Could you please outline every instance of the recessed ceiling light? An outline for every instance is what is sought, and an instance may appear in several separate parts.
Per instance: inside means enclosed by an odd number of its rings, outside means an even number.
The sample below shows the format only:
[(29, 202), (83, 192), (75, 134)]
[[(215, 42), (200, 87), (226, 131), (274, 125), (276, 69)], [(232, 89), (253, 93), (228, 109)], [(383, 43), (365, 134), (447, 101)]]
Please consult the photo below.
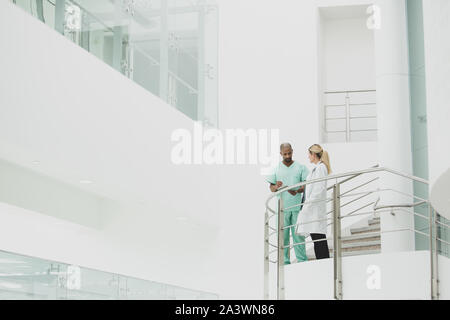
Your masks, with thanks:
[(90, 180), (80, 180), (80, 184), (91, 184), (94, 183)]
[(40, 161), (36, 160), (32, 161), (32, 164), (35, 165), (39, 165), (40, 163)]

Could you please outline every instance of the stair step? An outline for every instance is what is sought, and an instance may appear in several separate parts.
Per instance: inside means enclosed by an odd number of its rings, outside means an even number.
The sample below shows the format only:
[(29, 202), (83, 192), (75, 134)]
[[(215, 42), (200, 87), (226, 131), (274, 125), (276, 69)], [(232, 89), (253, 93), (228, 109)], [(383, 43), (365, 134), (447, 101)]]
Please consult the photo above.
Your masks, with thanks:
[[(377, 241), (364, 242), (356, 243), (352, 243), (342, 244), (341, 248), (342, 252), (356, 251), (371, 250), (376, 250), (381, 249), (381, 241), (379, 240)], [(330, 248), (330, 252), (334, 251)]]
[(342, 249), (353, 248), (371, 246), (376, 246), (381, 245), (381, 240), (375, 240), (373, 241), (365, 241), (353, 243), (342, 243), (341, 247)]
[(356, 228), (352, 228), (350, 231), (352, 235), (355, 234), (363, 233), (372, 232), (380, 231), (380, 225), (374, 225), (372, 226), (362, 227)]
[(360, 242), (367, 241), (380, 240), (381, 238), (381, 236), (379, 232), (369, 232), (367, 233), (357, 234), (349, 236), (345, 236), (341, 238), (342, 243), (347, 243)]
[(373, 250), (359, 250), (344, 252), (343, 251), (342, 256), (346, 257), (347, 256), (363, 255), (374, 254), (381, 253), (381, 249), (375, 249)]
[(380, 224), (380, 220), (378, 219), (370, 219), (368, 222), (369, 226), (372, 225), (378, 225)]
[[(342, 251), (342, 256), (345, 257), (350, 256), (363, 255), (376, 254), (381, 253), (381, 249), (379, 248), (375, 249), (367, 250)], [(310, 257), (310, 255), (308, 255), (308, 261), (311, 261), (316, 260), (316, 259), (313, 253)], [(330, 258), (333, 258), (333, 252), (330, 252)]]
[(372, 245), (362, 246), (364, 245), (352, 247), (342, 248), (342, 252), (350, 252), (363, 251), (380, 250), (381, 250), (381, 244), (375, 244), (377, 245)]

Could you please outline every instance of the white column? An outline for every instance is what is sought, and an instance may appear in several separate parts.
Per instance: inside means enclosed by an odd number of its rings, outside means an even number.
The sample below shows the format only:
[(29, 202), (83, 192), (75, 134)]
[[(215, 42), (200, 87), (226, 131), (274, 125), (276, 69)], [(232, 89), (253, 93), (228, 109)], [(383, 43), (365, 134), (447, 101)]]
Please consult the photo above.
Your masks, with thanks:
[(448, 67), (448, 59), (450, 55), (450, 43), (447, 38), (450, 33), (450, 1), (446, 0), (435, 0), (431, 1), (423, 1), (423, 7), (425, 42), (425, 54), (427, 93), (427, 120), (429, 155), (430, 201), (439, 214), (444, 216), (450, 220), (450, 151), (448, 147), (450, 136), (450, 114), (448, 104), (450, 100), (450, 70)]
[[(375, 31), (376, 78), (378, 113), (378, 155), (380, 167), (388, 167), (411, 175), (412, 169), (410, 110), (409, 77), (407, 30), (406, 7), (405, 0), (376, 0), (375, 4), (381, 11), (381, 28)], [(382, 233), (381, 240), (382, 253), (408, 250), (414, 250), (414, 233), (410, 231)], [(414, 228), (414, 221), (413, 216), (406, 213), (396, 212), (394, 216), (390, 212), (381, 214), (381, 232), (397, 229)], [(382, 174), (380, 181), (380, 188), (391, 188), (409, 194), (413, 194), (412, 184), (409, 180), (389, 174)], [(412, 203), (413, 199), (393, 192), (383, 192), (381, 195), (380, 204)]]

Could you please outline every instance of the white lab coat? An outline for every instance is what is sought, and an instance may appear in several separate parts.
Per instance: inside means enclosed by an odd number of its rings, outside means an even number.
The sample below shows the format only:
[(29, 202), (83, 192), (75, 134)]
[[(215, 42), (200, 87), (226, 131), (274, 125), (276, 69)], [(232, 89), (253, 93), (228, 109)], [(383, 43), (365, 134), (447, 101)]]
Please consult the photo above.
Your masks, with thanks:
[[(305, 193), (305, 204), (299, 214), (298, 217), (297, 223), (302, 223), (301, 225), (297, 225), (296, 233), (305, 236), (309, 236), (310, 233), (314, 233), (327, 234), (327, 221), (314, 222), (303, 224), (307, 222), (327, 218), (326, 201), (316, 202), (309, 204), (306, 202), (320, 200), (326, 200), (327, 192), (327, 180), (306, 185)], [(306, 181), (326, 177), (328, 174), (328, 170), (324, 163), (319, 161), (308, 176)]]

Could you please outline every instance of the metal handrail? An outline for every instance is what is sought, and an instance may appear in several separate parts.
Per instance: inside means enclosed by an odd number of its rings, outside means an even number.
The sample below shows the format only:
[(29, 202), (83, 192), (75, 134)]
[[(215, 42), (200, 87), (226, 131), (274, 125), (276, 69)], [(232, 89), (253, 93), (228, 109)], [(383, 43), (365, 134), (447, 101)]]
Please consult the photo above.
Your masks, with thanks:
[[(419, 203), (411, 204), (396, 205), (392, 205), (381, 207), (374, 210), (376, 210), (380, 212), (379, 210), (390, 208), (400, 208), (409, 207), (407, 208), (415, 207), (422, 204), (427, 203), (428, 205), (428, 202), (423, 202)], [(297, 223), (293, 225), (285, 226), (284, 225), (282, 229), (284, 230), (301, 225), (304, 225), (316, 222), (331, 220), (333, 218), (324, 218), (301, 223)], [(344, 216), (341, 216), (341, 220), (348, 217), (352, 215), (352, 213), (356, 212), (368, 206), (373, 204), (373, 202), (372, 202), (361, 207)], [(420, 217), (428, 220), (430, 218), (414, 212), (406, 211), (407, 210), (397, 209), (400, 211)], [(419, 232), (420, 234), (420, 230), (413, 229), (410, 231)], [(366, 214), (373, 214), (373, 211), (369, 212), (363, 213)], [(389, 212), (392, 210), (384, 210), (381, 212)], [(439, 223), (447, 227), (450, 227), (450, 226), (446, 225), (447, 224)], [(275, 247), (277, 246), (272, 244), (270, 244)], [(356, 216), (358, 215), (354, 215), (352, 216)], [(330, 225), (332, 224), (328, 224), (328, 226)]]
[(356, 90), (340, 91), (326, 91), (323, 93), (328, 94), (333, 94), (350, 93), (354, 93), (371, 92), (376, 92), (376, 89), (369, 89), (365, 90)]
[[(426, 237), (430, 237), (430, 235), (421, 231), (422, 230), (428, 228), (428, 227), (419, 230), (414, 228), (407, 227), (403, 227), (400, 229), (396, 229), (379, 231), (380, 234), (387, 233), (397, 232), (402, 231), (410, 231), (416, 233), (422, 234)], [(286, 246), (287, 245), (282, 245), (282, 249), (287, 249), (287, 248), (291, 249), (298, 245), (314, 243), (316, 242), (328, 240), (333, 240), (333, 237), (328, 237), (320, 239), (305, 241), (291, 244)], [(270, 244), (273, 246), (277, 248), (277, 249), (270, 251), (269, 254), (272, 254), (278, 251), (278, 247), (274, 246), (276, 245)], [(439, 238), (436, 239), (447, 244), (450, 244), (450, 243), (446, 241)], [(273, 261), (276, 262), (278, 261)]]
[[(351, 103), (350, 100), (352, 94), (357, 93), (363, 93), (376, 92), (375, 88), (369, 90), (358, 90), (336, 91), (325, 91), (324, 94), (328, 96), (334, 94), (345, 94), (345, 100), (344, 104), (324, 104), (324, 111), (325, 131), (327, 134), (338, 133), (345, 133), (345, 141), (351, 141), (351, 133), (362, 132), (375, 132), (379, 130), (377, 128), (367, 129), (351, 129), (352, 120), (359, 119), (378, 119), (377, 115), (369, 114), (365, 116), (351, 116), (351, 107), (358, 106), (376, 106), (376, 102), (356, 103)], [(328, 130), (328, 122), (333, 120), (338, 120), (345, 121), (345, 130)], [(337, 107), (344, 108), (344, 115), (339, 115), (335, 117), (328, 117), (328, 110), (333, 107)]]
[[(357, 174), (356, 174), (350, 177), (339, 182), (340, 183), (342, 184), (347, 182), (363, 174), (364, 173), (359, 173)], [(333, 186), (331, 186), (327, 188), (327, 192), (328, 191), (333, 189)], [(379, 165), (378, 164), (371, 167), (372, 168), (379, 168)], [(352, 192), (354, 190), (353, 188)]]
[[(428, 180), (397, 171), (391, 169), (386, 167), (377, 167), (338, 174), (330, 175), (326, 177), (311, 180), (298, 183), (291, 186), (285, 186), (283, 190), (278, 190), (270, 195), (266, 201), (266, 208), (271, 212), (275, 214), (276, 212), (269, 207), (269, 201), (283, 192), (296, 188), (298, 188), (309, 184), (341, 178), (368, 173), (381, 172), (388, 172), (414, 181), (423, 183), (428, 185), (429, 184)], [(339, 183), (344, 183), (343, 181)]]
[[(379, 179), (378, 177), (355, 187), (341, 194), (340, 189), (341, 185), (361, 175), (366, 174), (382, 172), (388, 173), (427, 185), (430, 183), (425, 179), (384, 167), (375, 166), (371, 168), (332, 175), (298, 183), (291, 186), (284, 186), (271, 194), (266, 200), (265, 239), (265, 254), (264, 277), (265, 298), (268, 299), (268, 275), (270, 262), (277, 263), (277, 295), (279, 299), (284, 299), (284, 259), (283, 250), (300, 245), (324, 240), (307, 241), (285, 245), (283, 237), (285, 230), (299, 225), (322, 221), (332, 220), (333, 230), (333, 236), (325, 238), (333, 241), (334, 280), (335, 299), (342, 299), (342, 265), (341, 230), (340, 223), (343, 218), (386, 212), (401, 211), (429, 220), (429, 234), (413, 228), (404, 227), (400, 230), (385, 230), (379, 231), (380, 234), (393, 232), (408, 231), (421, 234), (429, 238), (430, 243), (431, 275), (431, 291), (432, 299), (437, 299), (439, 294), (437, 276), (437, 246), (438, 242), (447, 243), (446, 241), (438, 237), (436, 231), (438, 222), (435, 215), (436, 213), (428, 200), (389, 188), (351, 194), (350, 192)], [(283, 226), (284, 213), (287, 209), (283, 207), (283, 198), (279, 196), (284, 192), (323, 181), (336, 181), (333, 185), (326, 188), (326, 192), (333, 188), (333, 217), (314, 220), (287, 226)], [(397, 192), (414, 198), (413, 203), (406, 203), (382, 205), (378, 205), (379, 199), (364, 205), (341, 217), (340, 208), (374, 193), (385, 191)], [(414, 208), (422, 205), (427, 205), (429, 209), (429, 216), (427, 217), (416, 212), (404, 210), (404, 208)], [(342, 195), (348, 197), (362, 194), (363, 196), (341, 205), (340, 200)], [(288, 209), (310, 203), (321, 202), (329, 203), (329, 197), (324, 199), (309, 201), (287, 208)], [(274, 197), (278, 197), (278, 212), (271, 208), (270, 202)], [(273, 216), (278, 218), (278, 224), (277, 228), (270, 227), (270, 220)], [(277, 245), (270, 243), (269, 237), (278, 233)], [(279, 254), (277, 260), (271, 260), (269, 256), (275, 252)], [(369, 212), (359, 212), (365, 208), (373, 205), (373, 210)], [(269, 252), (268, 245), (277, 248)], [(269, 235), (268, 229), (275, 231)], [(443, 223), (439, 223), (446, 227), (450, 227)]]
[[(346, 191), (347, 192), (342, 193), (341, 196), (343, 196), (349, 193), (350, 192), (362, 187), (374, 181), (379, 180), (379, 177), (377, 177), (364, 183), (360, 185), (358, 185), (358, 186)], [(341, 181), (340, 183), (342, 183)]]
[(375, 210), (389, 208), (409, 208), (415, 207), (420, 205), (428, 203), (428, 201), (420, 201), (420, 202), (409, 204), (395, 204), (378, 206), (373, 209)]
[[(401, 231), (409, 231), (421, 234), (427, 237), (429, 237), (429, 234), (428, 234), (416, 229), (407, 227), (404, 227), (400, 229), (386, 230), (385, 230), (378, 232), (381, 234), (385, 233), (389, 233)], [(295, 243), (294, 243), (291, 245), (281, 247), (284, 249), (288, 248), (292, 248), (299, 245), (312, 243), (322, 241), (329, 240), (333, 240), (333, 237), (327, 237), (325, 238), (316, 240), (306, 241)]]

